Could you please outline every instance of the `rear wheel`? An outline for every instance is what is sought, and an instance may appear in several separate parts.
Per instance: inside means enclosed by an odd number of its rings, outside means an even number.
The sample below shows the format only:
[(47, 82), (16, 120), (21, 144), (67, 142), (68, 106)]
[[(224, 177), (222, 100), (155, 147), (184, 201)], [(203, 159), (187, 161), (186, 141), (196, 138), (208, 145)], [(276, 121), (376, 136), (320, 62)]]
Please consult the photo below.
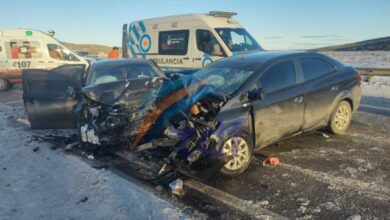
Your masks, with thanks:
[(8, 80), (4, 79), (5, 78), (0, 78), (0, 92), (5, 91), (9, 88), (9, 84)]
[(342, 135), (340, 134), (345, 134), (345, 132), (349, 126), (351, 121), (352, 116), (352, 112), (351, 105), (346, 101), (341, 101), (336, 107), (333, 113), (332, 113), (329, 125), (330, 130), (335, 134)]
[(221, 168), (220, 172), (225, 175), (230, 176), (235, 176), (240, 174), (244, 172), (248, 167), (251, 162), (252, 158), (253, 150), (253, 142), (247, 134), (243, 132), (235, 132), (235, 133), (226, 138), (225, 138), (222, 151), (224, 154), (231, 157), (231, 159), (225, 163), (225, 165)]

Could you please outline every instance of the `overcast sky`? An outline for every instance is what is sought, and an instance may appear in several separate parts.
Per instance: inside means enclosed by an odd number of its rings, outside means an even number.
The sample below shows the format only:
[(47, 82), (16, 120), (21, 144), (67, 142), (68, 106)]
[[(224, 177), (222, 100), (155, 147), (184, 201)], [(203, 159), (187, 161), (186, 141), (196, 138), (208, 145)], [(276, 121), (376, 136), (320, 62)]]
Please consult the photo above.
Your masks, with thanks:
[(1, 4), (0, 23), (0, 28), (14, 28), (18, 27), (38, 29), (44, 31), (51, 29), (55, 30), (57, 38), (62, 41), (78, 43), (94, 43), (112, 46), (121, 46), (121, 28), (124, 23), (129, 23), (134, 20), (172, 15), (194, 13), (206, 13), (213, 10), (233, 11), (239, 13), (235, 18), (250, 32), (265, 49), (273, 50), (286, 49), (304, 49), (352, 42), (381, 37), (390, 36), (390, 0), (254, 0), (138, 0), (96, 0), (92, 1), (70, 0), (59, 1), (47, 0), (0, 0)]

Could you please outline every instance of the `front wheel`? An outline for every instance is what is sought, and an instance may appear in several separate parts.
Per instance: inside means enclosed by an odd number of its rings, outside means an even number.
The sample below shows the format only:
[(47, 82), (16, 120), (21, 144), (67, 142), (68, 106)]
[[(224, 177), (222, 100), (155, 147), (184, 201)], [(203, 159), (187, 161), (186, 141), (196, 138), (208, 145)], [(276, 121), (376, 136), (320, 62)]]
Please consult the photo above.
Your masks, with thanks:
[(4, 78), (0, 78), (0, 92), (2, 92), (8, 90), (9, 86), (9, 82), (5, 79)]
[(224, 155), (231, 157), (231, 159), (225, 163), (225, 165), (221, 168), (220, 172), (225, 175), (230, 176), (235, 176), (243, 173), (248, 167), (251, 162), (254, 147), (253, 142), (250, 137), (250, 136), (243, 132), (235, 132), (227, 137), (224, 141), (222, 151)]
[(341, 101), (336, 107), (334, 111), (331, 116), (329, 127), (332, 133), (340, 135), (345, 133), (350, 124), (352, 116), (352, 112), (351, 105), (346, 101)]

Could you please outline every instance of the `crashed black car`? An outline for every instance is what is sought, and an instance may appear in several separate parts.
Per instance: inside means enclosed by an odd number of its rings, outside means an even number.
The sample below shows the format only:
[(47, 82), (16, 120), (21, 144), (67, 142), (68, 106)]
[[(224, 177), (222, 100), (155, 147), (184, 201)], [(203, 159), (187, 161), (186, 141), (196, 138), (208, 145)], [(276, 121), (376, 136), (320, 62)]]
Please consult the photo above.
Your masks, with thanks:
[(82, 71), (80, 66), (68, 66), (52, 71), (35, 70), (23, 72), (23, 96), (29, 120), (33, 128), (68, 128), (77, 126), (80, 133), (80, 140), (86, 145), (91, 145), (103, 148), (120, 145), (144, 158), (158, 158), (159, 168), (154, 172), (157, 178), (177, 171), (196, 178), (205, 179), (209, 178), (219, 171), (227, 175), (239, 175), (248, 168), (254, 151), (287, 137), (309, 130), (327, 126), (336, 134), (342, 134), (348, 128), (352, 113), (358, 108), (360, 101), (360, 77), (353, 68), (347, 67), (332, 59), (320, 54), (295, 52), (259, 52), (228, 58), (214, 63), (192, 75), (167, 78), (152, 62), (140, 60), (127, 60), (103, 61), (95, 63), (87, 74), (85, 87), (81, 88)]

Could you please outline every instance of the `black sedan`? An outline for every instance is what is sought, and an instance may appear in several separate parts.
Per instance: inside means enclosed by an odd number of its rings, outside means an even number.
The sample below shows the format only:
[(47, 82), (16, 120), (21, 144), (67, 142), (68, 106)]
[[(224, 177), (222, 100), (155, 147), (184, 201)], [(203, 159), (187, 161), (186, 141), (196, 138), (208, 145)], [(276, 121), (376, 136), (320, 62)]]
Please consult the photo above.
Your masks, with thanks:
[[(24, 94), (24, 101), (32, 127), (45, 128), (71, 126), (69, 118), (75, 116), (80, 134), (80, 139), (84, 144), (105, 147), (121, 144), (142, 157), (156, 158), (161, 167), (154, 173), (158, 177), (177, 172), (201, 179), (209, 178), (218, 171), (227, 175), (238, 175), (245, 171), (251, 162), (254, 151), (283, 139), (305, 131), (327, 127), (335, 134), (343, 134), (349, 126), (353, 112), (359, 107), (361, 94), (360, 85), (360, 77), (355, 70), (321, 54), (298, 52), (260, 52), (227, 58), (212, 64), (190, 76), (166, 78), (153, 64), (147, 61), (105, 61), (92, 67), (87, 77), (87, 82), (83, 89), (76, 76), (75, 71), (65, 71), (49, 83), (48, 79), (35, 77), (43, 73), (23, 72)], [(137, 69), (139, 65), (151, 67), (151, 71)], [(41, 86), (34, 88), (29, 84)], [(45, 94), (34, 91), (42, 90)]]

